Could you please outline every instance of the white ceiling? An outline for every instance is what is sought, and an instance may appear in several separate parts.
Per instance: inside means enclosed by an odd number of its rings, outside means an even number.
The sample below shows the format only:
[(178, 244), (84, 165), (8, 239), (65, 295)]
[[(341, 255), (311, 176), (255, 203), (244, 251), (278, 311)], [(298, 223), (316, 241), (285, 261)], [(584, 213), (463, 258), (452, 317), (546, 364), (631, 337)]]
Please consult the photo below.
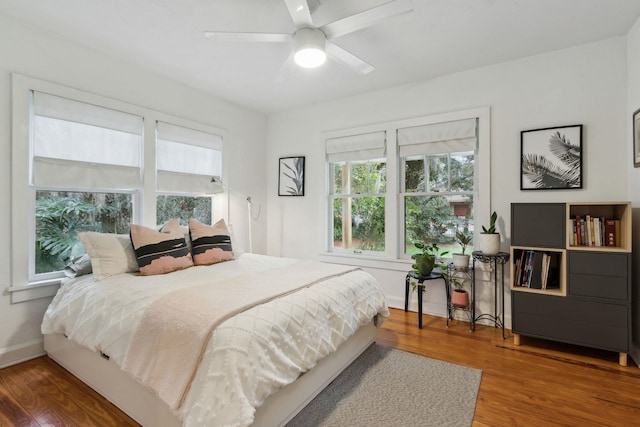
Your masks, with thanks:
[[(292, 49), (289, 44), (222, 42), (205, 39), (202, 30), (293, 33), (295, 28), (282, 0), (0, 0), (0, 11), (111, 56), (126, 60), (180, 82), (258, 111), (270, 113), (365, 92), (386, 88), (626, 34), (640, 15), (640, 0), (412, 0), (414, 12), (386, 20), (374, 26), (332, 40), (377, 68), (364, 77), (330, 60), (318, 69), (306, 70), (294, 67), (278, 82), (277, 74)], [(390, 0), (320, 0), (320, 5), (312, 16), (316, 27), (384, 3)]]

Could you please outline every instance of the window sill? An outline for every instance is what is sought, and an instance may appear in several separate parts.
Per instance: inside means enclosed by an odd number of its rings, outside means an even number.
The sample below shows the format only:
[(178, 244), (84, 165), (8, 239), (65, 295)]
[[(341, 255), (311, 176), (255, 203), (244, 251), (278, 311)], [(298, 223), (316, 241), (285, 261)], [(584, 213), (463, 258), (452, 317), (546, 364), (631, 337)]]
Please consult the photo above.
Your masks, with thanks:
[(60, 278), (41, 281), (31, 282), (29, 284), (21, 286), (13, 286), (6, 289), (10, 294), (12, 304), (19, 303), (44, 298), (53, 297), (57, 292), (63, 279)]
[(330, 263), (338, 264), (351, 265), (360, 267), (373, 268), (396, 271), (401, 271), (405, 272), (411, 269), (413, 261), (409, 259), (394, 259), (347, 253), (324, 252), (319, 254), (319, 260)]

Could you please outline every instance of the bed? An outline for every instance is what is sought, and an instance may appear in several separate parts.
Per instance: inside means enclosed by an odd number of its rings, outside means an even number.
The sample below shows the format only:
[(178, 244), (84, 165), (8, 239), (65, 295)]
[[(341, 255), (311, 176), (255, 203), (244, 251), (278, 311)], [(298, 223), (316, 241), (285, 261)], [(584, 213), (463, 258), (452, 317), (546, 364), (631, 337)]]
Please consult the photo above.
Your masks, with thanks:
[[(212, 265), (192, 267), (161, 275), (147, 276), (126, 272), (99, 279), (91, 274), (68, 280), (54, 298), (43, 319), (42, 331), (45, 336), (45, 348), (50, 357), (108, 399), (143, 426), (211, 426), (284, 425), (373, 342), (378, 327), (388, 316), (387, 305), (380, 286), (372, 276), (362, 270), (327, 264), (251, 254), (244, 254), (232, 260)], [(150, 332), (142, 327), (160, 302), (180, 301), (182, 294), (197, 295), (217, 287), (231, 294), (243, 282), (261, 287), (293, 277), (296, 270), (325, 270), (324, 274), (310, 279), (296, 289), (239, 310), (215, 325), (193, 362), (178, 350), (172, 351), (150, 349), (140, 343), (148, 340), (166, 344), (165, 326)], [(178, 375), (188, 379), (185, 389), (173, 385), (182, 383), (174, 378), (169, 353), (179, 354), (178, 361), (187, 366), (194, 362), (193, 375)], [(168, 337), (179, 342), (178, 348), (186, 347), (194, 341), (175, 334)], [(161, 325), (180, 323), (173, 312)], [(158, 366), (151, 382), (141, 374)], [(143, 356), (132, 363), (135, 348)], [(168, 380), (156, 372), (167, 373)]]

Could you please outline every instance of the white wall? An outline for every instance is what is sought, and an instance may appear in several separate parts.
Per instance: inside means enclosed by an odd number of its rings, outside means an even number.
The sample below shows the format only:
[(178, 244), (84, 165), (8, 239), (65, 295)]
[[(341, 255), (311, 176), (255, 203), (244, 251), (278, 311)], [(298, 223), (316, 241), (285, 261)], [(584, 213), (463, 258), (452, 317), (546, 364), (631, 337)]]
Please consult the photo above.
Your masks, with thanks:
[[(632, 324), (634, 333), (631, 356), (640, 365), (640, 299), (638, 291), (640, 290), (640, 176), (640, 168), (632, 168), (631, 160), (627, 161), (629, 185), (629, 193), (628, 197), (633, 206), (633, 236), (634, 258), (633, 266), (634, 302)], [(633, 159), (633, 141), (632, 116), (635, 111), (640, 108), (640, 19), (638, 19), (627, 36), (627, 71), (628, 81), (627, 104), (627, 113), (625, 117), (625, 125), (627, 129), (627, 153), (630, 159)]]
[[(566, 201), (625, 200), (629, 197), (628, 165), (629, 155), (627, 138), (626, 75), (626, 38), (620, 37), (591, 44), (446, 76), (409, 85), (311, 106), (270, 116), (268, 126), (268, 254), (315, 259), (324, 249), (325, 199), (325, 167), (321, 132), (330, 130), (485, 106), (491, 107), (491, 207), (498, 212), (503, 251), (508, 249), (510, 236), (510, 203), (521, 201), (541, 202)], [(584, 190), (519, 191), (520, 131), (539, 128), (583, 123), (583, 156)], [(304, 197), (289, 198), (276, 196), (278, 157), (288, 155), (306, 155), (306, 188)], [(403, 307), (404, 272), (368, 267), (369, 271), (379, 279), (392, 307)], [(445, 311), (445, 293), (438, 287), (425, 297), (426, 312), (443, 315)], [(479, 300), (483, 310), (491, 310), (492, 293), (484, 286)], [(506, 290), (507, 326), (510, 326), (509, 290)]]
[[(252, 195), (256, 201), (264, 201), (265, 187), (263, 178), (266, 174), (265, 147), (266, 116), (237, 106), (213, 96), (171, 81), (115, 59), (77, 45), (4, 16), (0, 15), (0, 204), (0, 222), (6, 242), (0, 249), (0, 285), (3, 290), (0, 301), (0, 366), (31, 356), (42, 350), (40, 327), (42, 316), (49, 302), (47, 298), (12, 305), (6, 288), (14, 284), (10, 283), (10, 195), (11, 98), (10, 73), (15, 72), (120, 100), (227, 130), (227, 137), (224, 142), (225, 158), (225, 174), (228, 184), (240, 192)], [(246, 228), (247, 219), (246, 206), (242, 198), (231, 195), (231, 220), (239, 242), (246, 247), (248, 239)], [(253, 252), (266, 252), (266, 214), (253, 224)]]

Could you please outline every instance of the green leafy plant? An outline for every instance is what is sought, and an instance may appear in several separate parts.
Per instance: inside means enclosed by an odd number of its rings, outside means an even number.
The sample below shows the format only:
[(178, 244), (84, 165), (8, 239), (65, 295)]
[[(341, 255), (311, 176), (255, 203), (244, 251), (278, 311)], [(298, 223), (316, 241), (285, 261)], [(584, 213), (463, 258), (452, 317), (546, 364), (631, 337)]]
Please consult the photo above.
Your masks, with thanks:
[(496, 212), (497, 211), (493, 211), (490, 218), (490, 223), (488, 229), (484, 226), (482, 226), (482, 233), (487, 234), (496, 234), (496, 223), (498, 216)]
[(457, 277), (455, 275), (450, 278), (450, 282), (452, 286), (459, 291), (460, 291), (464, 290), (464, 286), (467, 280), (466, 278)]
[(461, 245), (462, 251), (461, 253), (464, 255), (467, 247), (471, 242), (473, 238), (473, 235), (459, 231), (457, 231), (455, 237), (457, 242)]
[(429, 275), (435, 265), (436, 257), (448, 254), (448, 251), (444, 251), (439, 248), (436, 243), (427, 244), (420, 242), (414, 242), (414, 246), (421, 251), (414, 254), (410, 257), (417, 262), (412, 265), (412, 269), (418, 274), (423, 275)]

